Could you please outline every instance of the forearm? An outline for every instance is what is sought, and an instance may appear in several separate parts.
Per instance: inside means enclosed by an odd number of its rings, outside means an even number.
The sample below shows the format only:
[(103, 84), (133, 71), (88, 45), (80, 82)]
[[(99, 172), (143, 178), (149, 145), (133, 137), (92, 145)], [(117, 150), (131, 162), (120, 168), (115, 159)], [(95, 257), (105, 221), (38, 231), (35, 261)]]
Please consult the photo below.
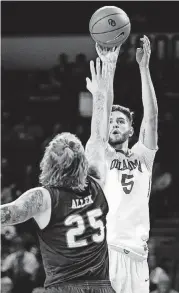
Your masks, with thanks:
[(89, 165), (88, 174), (94, 177), (99, 180), (100, 185), (103, 186), (105, 177), (105, 153), (107, 134), (107, 107), (106, 96), (100, 93), (96, 93), (93, 97), (93, 110), (91, 126), (91, 134), (90, 138), (87, 143), (85, 149), (86, 158), (87, 158)]
[[(98, 93), (94, 95), (93, 96), (93, 108), (92, 125), (92, 129), (96, 128), (96, 129), (100, 130), (96, 132), (98, 132), (98, 136), (97, 137), (103, 138), (103, 141), (108, 141), (109, 131), (109, 124), (111, 111), (114, 99), (114, 94), (113, 85), (115, 70), (116, 67), (112, 64), (108, 64), (108, 74), (109, 74), (108, 78), (109, 86), (108, 91), (104, 94)], [(98, 118), (98, 121), (95, 119)], [(100, 128), (97, 126), (100, 125)]]
[(143, 102), (144, 114), (141, 127), (140, 132), (139, 140), (142, 141), (143, 144), (150, 149), (157, 149), (158, 136), (157, 132), (158, 126), (157, 128), (158, 122), (158, 109), (156, 97), (155, 92), (152, 81), (150, 75), (149, 69), (144, 67), (145, 68), (140, 69), (142, 84), (142, 100)]
[(111, 63), (109, 67), (108, 71), (109, 69), (110, 82), (109, 89), (107, 95), (107, 109), (108, 117), (110, 117), (112, 107), (114, 100), (114, 89), (113, 85), (114, 81), (114, 77), (116, 68), (116, 64), (115, 66), (112, 62), (112, 65)]
[(0, 208), (1, 216), (1, 225), (4, 226), (17, 224), (21, 222), (20, 220), (22, 217), (23, 216), (20, 209), (15, 205), (11, 203), (10, 204), (6, 204), (1, 206)]
[(114, 92), (112, 87), (111, 91), (108, 92), (107, 101), (107, 142), (109, 138), (109, 133), (110, 117), (112, 109), (112, 106), (114, 102)]
[(109, 130), (110, 118), (113, 102), (114, 104), (114, 77), (116, 68), (116, 64), (115, 62), (115, 66), (112, 62), (110, 67), (109, 65), (110, 79), (110, 85), (109, 90), (107, 94), (107, 142), (109, 138)]
[(105, 141), (107, 138), (107, 124), (108, 120), (107, 113), (107, 93), (104, 94), (100, 92), (96, 92), (93, 96), (93, 109), (92, 113), (91, 130), (91, 135), (92, 139), (97, 140)]
[(144, 118), (145, 120), (149, 120), (158, 115), (158, 108), (157, 103), (156, 96), (153, 84), (151, 79), (150, 72), (149, 68), (145, 67), (140, 67), (140, 71), (142, 87), (142, 99), (144, 111)]

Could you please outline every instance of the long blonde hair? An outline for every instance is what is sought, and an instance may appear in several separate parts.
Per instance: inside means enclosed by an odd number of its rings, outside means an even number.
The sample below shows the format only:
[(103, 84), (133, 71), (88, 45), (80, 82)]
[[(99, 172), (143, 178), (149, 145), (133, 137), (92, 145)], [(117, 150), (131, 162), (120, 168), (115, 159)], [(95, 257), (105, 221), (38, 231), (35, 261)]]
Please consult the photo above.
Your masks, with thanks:
[(86, 185), (86, 182), (88, 166), (87, 160), (85, 156), (84, 149), (79, 139), (75, 135), (65, 132), (67, 133), (62, 133), (55, 136), (46, 148), (44, 155), (40, 164), (41, 173), (39, 177), (39, 182), (44, 186), (64, 187), (79, 191), (84, 189)]

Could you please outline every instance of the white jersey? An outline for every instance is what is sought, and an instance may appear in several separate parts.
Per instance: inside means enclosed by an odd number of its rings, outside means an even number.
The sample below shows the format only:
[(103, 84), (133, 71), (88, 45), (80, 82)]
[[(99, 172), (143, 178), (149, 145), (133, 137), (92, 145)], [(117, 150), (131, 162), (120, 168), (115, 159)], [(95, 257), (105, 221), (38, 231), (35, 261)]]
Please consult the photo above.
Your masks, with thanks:
[(109, 145), (106, 150), (106, 157), (108, 168), (106, 182), (104, 190), (109, 206), (109, 210), (107, 218), (107, 238), (108, 244), (124, 249), (128, 254), (128, 250), (145, 258), (146, 258), (148, 254), (147, 241), (149, 237), (150, 222), (149, 219), (149, 206), (148, 206), (151, 187), (151, 180), (153, 163), (156, 152), (156, 150), (147, 149), (139, 140), (126, 155), (120, 152), (116, 151)]

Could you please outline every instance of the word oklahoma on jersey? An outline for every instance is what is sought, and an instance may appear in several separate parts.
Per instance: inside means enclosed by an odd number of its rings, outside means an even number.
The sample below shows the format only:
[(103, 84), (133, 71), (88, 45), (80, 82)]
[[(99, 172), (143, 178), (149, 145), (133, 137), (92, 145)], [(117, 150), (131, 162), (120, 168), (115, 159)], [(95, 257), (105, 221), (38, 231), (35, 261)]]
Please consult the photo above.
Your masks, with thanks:
[(38, 233), (42, 257), (46, 275), (45, 287), (56, 284), (77, 280), (109, 280), (108, 271), (108, 254), (106, 238), (106, 216), (108, 212), (108, 205), (103, 192), (98, 183), (90, 177), (88, 177), (88, 186), (85, 191), (81, 193), (76, 193), (70, 190), (59, 188), (47, 188), (51, 195), (52, 205), (52, 209), (50, 222), (46, 228), (42, 230), (38, 229)]
[(139, 141), (126, 155), (123, 153), (115, 151), (112, 147), (108, 146), (106, 153), (106, 157), (108, 169), (106, 184), (104, 189), (109, 207), (109, 212), (107, 218), (107, 238), (108, 244), (124, 249), (126, 252), (131, 251), (147, 259), (148, 250), (146, 241), (147, 242), (149, 235), (149, 230), (150, 226), (149, 221), (149, 208), (148, 206), (151, 187), (151, 182), (152, 168), (156, 150), (151, 150), (146, 147)]

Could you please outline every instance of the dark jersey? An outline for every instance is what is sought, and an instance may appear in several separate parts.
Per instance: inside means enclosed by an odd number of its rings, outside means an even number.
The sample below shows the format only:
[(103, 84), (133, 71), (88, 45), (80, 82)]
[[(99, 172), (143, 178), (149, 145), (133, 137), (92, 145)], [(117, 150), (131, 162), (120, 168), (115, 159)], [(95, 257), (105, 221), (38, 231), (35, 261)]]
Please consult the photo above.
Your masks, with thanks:
[(84, 192), (76, 193), (73, 191), (61, 188), (47, 188), (51, 196), (52, 205), (50, 222), (46, 228), (42, 230), (38, 229), (38, 233), (41, 251), (44, 267), (46, 274), (45, 287), (64, 282), (79, 280), (109, 280), (109, 273), (108, 252), (106, 238), (106, 216), (108, 212), (108, 205), (103, 192), (100, 186), (95, 180), (88, 176), (88, 186)]

